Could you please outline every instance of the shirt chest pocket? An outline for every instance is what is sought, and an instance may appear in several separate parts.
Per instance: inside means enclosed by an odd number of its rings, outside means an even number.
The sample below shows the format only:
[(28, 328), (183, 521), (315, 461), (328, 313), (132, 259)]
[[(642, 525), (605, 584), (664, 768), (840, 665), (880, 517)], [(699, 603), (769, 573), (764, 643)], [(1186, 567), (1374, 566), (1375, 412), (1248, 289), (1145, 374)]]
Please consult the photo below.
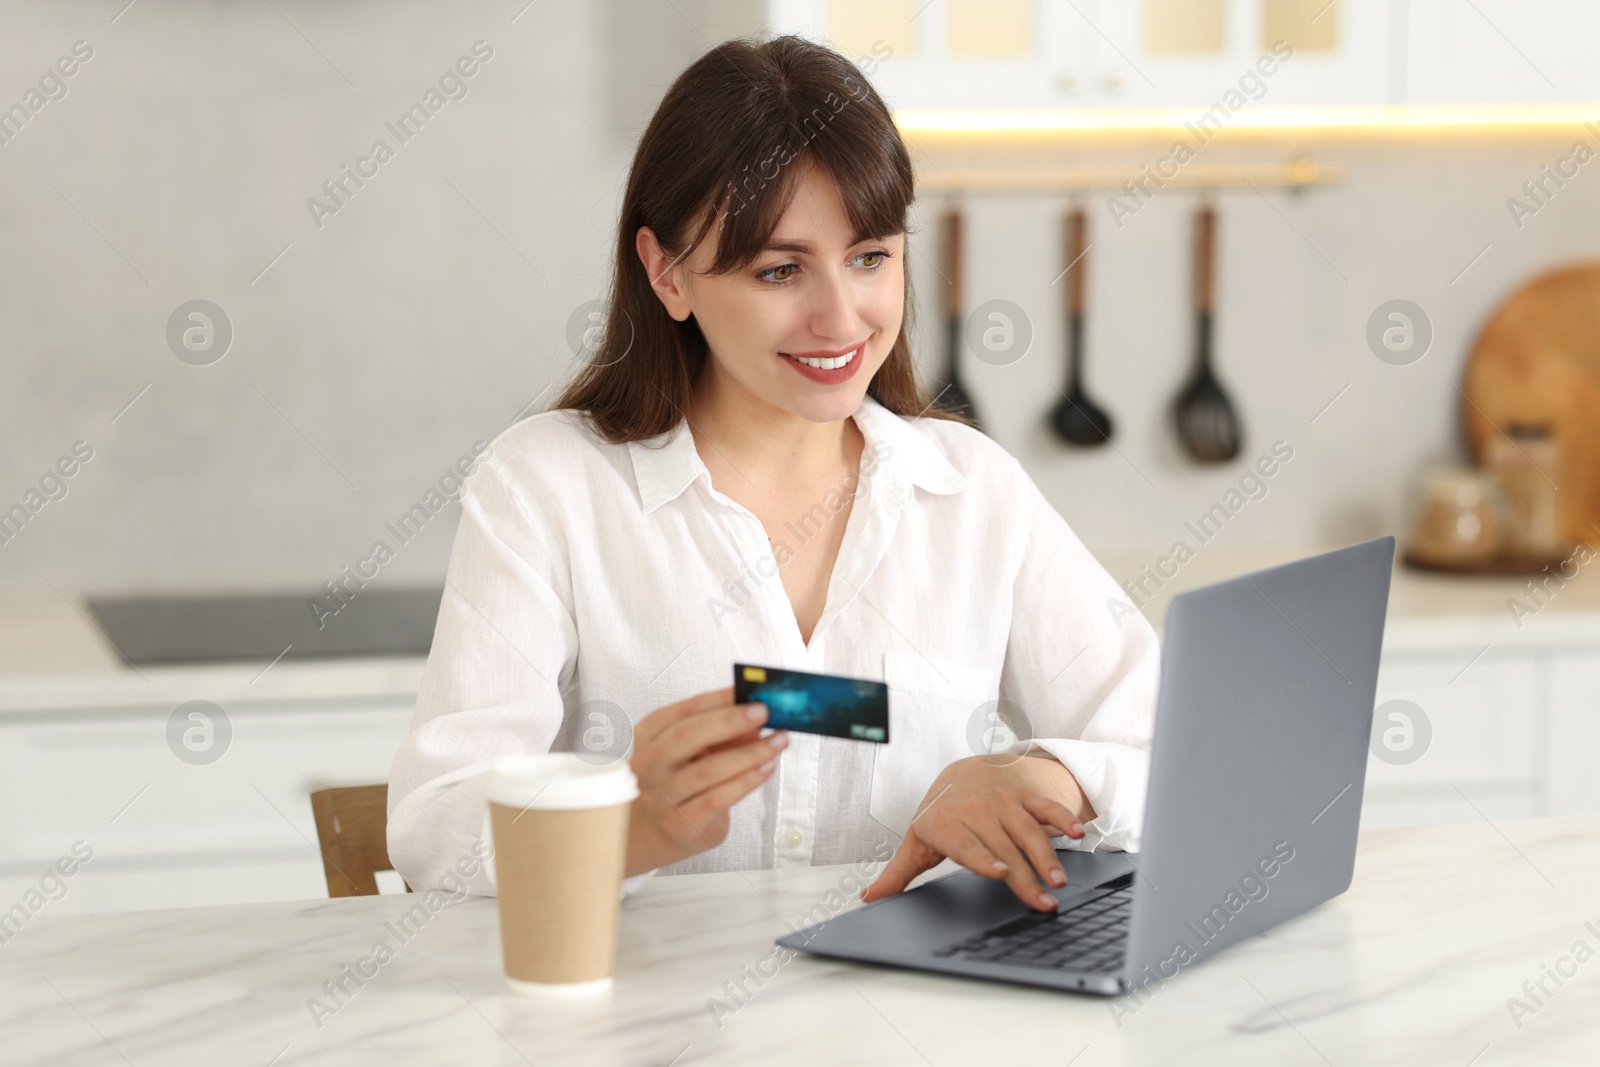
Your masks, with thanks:
[(873, 819), (903, 837), (919, 804), (937, 775), (951, 762), (986, 751), (972, 737), (983, 738), (988, 719), (981, 709), (997, 698), (998, 670), (910, 651), (885, 652), (884, 678), (889, 688), (889, 743), (875, 747), (869, 809)]

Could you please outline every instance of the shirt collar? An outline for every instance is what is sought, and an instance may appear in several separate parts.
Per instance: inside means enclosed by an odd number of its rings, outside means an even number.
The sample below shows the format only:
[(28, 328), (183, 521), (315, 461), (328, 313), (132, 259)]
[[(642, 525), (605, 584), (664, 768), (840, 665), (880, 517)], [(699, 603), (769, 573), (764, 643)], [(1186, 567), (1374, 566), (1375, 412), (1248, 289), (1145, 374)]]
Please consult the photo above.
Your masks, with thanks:
[(681, 419), (673, 429), (649, 439), (628, 443), (642, 506), (647, 514), (681, 494), (702, 472), (709, 474), (699, 456), (685, 419)]
[[(867, 443), (861, 460), (865, 469), (872, 457), (877, 457), (873, 475), (884, 474), (888, 478), (891, 497), (908, 498), (905, 487), (913, 485), (937, 494), (953, 494), (969, 488), (970, 480), (953, 466), (944, 452), (933, 440), (867, 394), (853, 416)], [(648, 514), (678, 496), (702, 474), (710, 475), (696, 449), (686, 420), (681, 420), (673, 429), (644, 441), (629, 442), (628, 446), (644, 511)]]

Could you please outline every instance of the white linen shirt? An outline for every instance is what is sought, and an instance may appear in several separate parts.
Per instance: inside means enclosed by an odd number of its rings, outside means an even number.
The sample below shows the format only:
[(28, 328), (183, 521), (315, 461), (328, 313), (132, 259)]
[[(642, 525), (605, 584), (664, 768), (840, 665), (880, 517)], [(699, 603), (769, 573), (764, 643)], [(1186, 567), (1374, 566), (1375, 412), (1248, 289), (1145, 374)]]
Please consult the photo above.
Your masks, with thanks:
[[(934, 778), (951, 762), (982, 751), (1028, 752), (1024, 739), (1002, 749), (991, 726), (1000, 698), (1022, 709), (1038, 755), (1059, 760), (1072, 772), (1097, 812), (1082, 841), (1057, 836), (1055, 847), (1138, 850), (1160, 664), (1153, 627), (1135, 612), (1117, 622), (1108, 604), (1127, 598), (1011, 455), (984, 434), (950, 420), (901, 418), (868, 396), (853, 416), (866, 441), (857, 488), (822, 611), (809, 644), (803, 640), (761, 520), (715, 487), (684, 422), (648, 442), (609, 444), (573, 410), (552, 410), (521, 421), (498, 436), (467, 479), (442, 602), (409, 733), (392, 762), (387, 843), (393, 864), (414, 889), (435, 887), (484, 836), (486, 770), (501, 753), (570, 751), (598, 708), (621, 707), (630, 723), (667, 704), (731, 684), (733, 661), (887, 681), (891, 740), (884, 744), (791, 732), (773, 776), (731, 808), (727, 839), (695, 856), (624, 880), (624, 897), (653, 875), (868, 861), (897, 845)], [(848, 480), (778, 537), (793, 549), (844, 505)], [(472, 892), (494, 893), (492, 869), (464, 879)]]

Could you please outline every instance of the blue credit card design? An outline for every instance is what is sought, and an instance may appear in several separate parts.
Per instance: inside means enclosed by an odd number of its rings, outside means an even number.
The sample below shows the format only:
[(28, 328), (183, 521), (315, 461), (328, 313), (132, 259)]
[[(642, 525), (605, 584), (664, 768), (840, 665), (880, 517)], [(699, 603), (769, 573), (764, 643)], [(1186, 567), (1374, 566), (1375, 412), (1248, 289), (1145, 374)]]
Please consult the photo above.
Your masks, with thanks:
[(882, 682), (735, 663), (734, 668), (735, 703), (760, 702), (768, 707), (767, 727), (882, 743), (888, 742), (888, 686)]

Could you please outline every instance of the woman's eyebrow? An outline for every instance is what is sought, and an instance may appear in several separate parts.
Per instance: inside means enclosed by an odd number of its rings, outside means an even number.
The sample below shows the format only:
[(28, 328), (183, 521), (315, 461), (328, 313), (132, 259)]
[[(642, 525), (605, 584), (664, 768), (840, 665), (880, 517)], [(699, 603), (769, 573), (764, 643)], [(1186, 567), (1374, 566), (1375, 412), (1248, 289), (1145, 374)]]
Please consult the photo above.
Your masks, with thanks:
[[(774, 252), (786, 252), (809, 255), (815, 254), (815, 247), (809, 242), (797, 239), (773, 237), (765, 246), (763, 251)], [(875, 240), (884, 240), (882, 236), (867, 234), (856, 236), (850, 247)]]
[(765, 245), (764, 251), (789, 252), (800, 254), (814, 254), (814, 247), (808, 242), (783, 238), (774, 238)]

